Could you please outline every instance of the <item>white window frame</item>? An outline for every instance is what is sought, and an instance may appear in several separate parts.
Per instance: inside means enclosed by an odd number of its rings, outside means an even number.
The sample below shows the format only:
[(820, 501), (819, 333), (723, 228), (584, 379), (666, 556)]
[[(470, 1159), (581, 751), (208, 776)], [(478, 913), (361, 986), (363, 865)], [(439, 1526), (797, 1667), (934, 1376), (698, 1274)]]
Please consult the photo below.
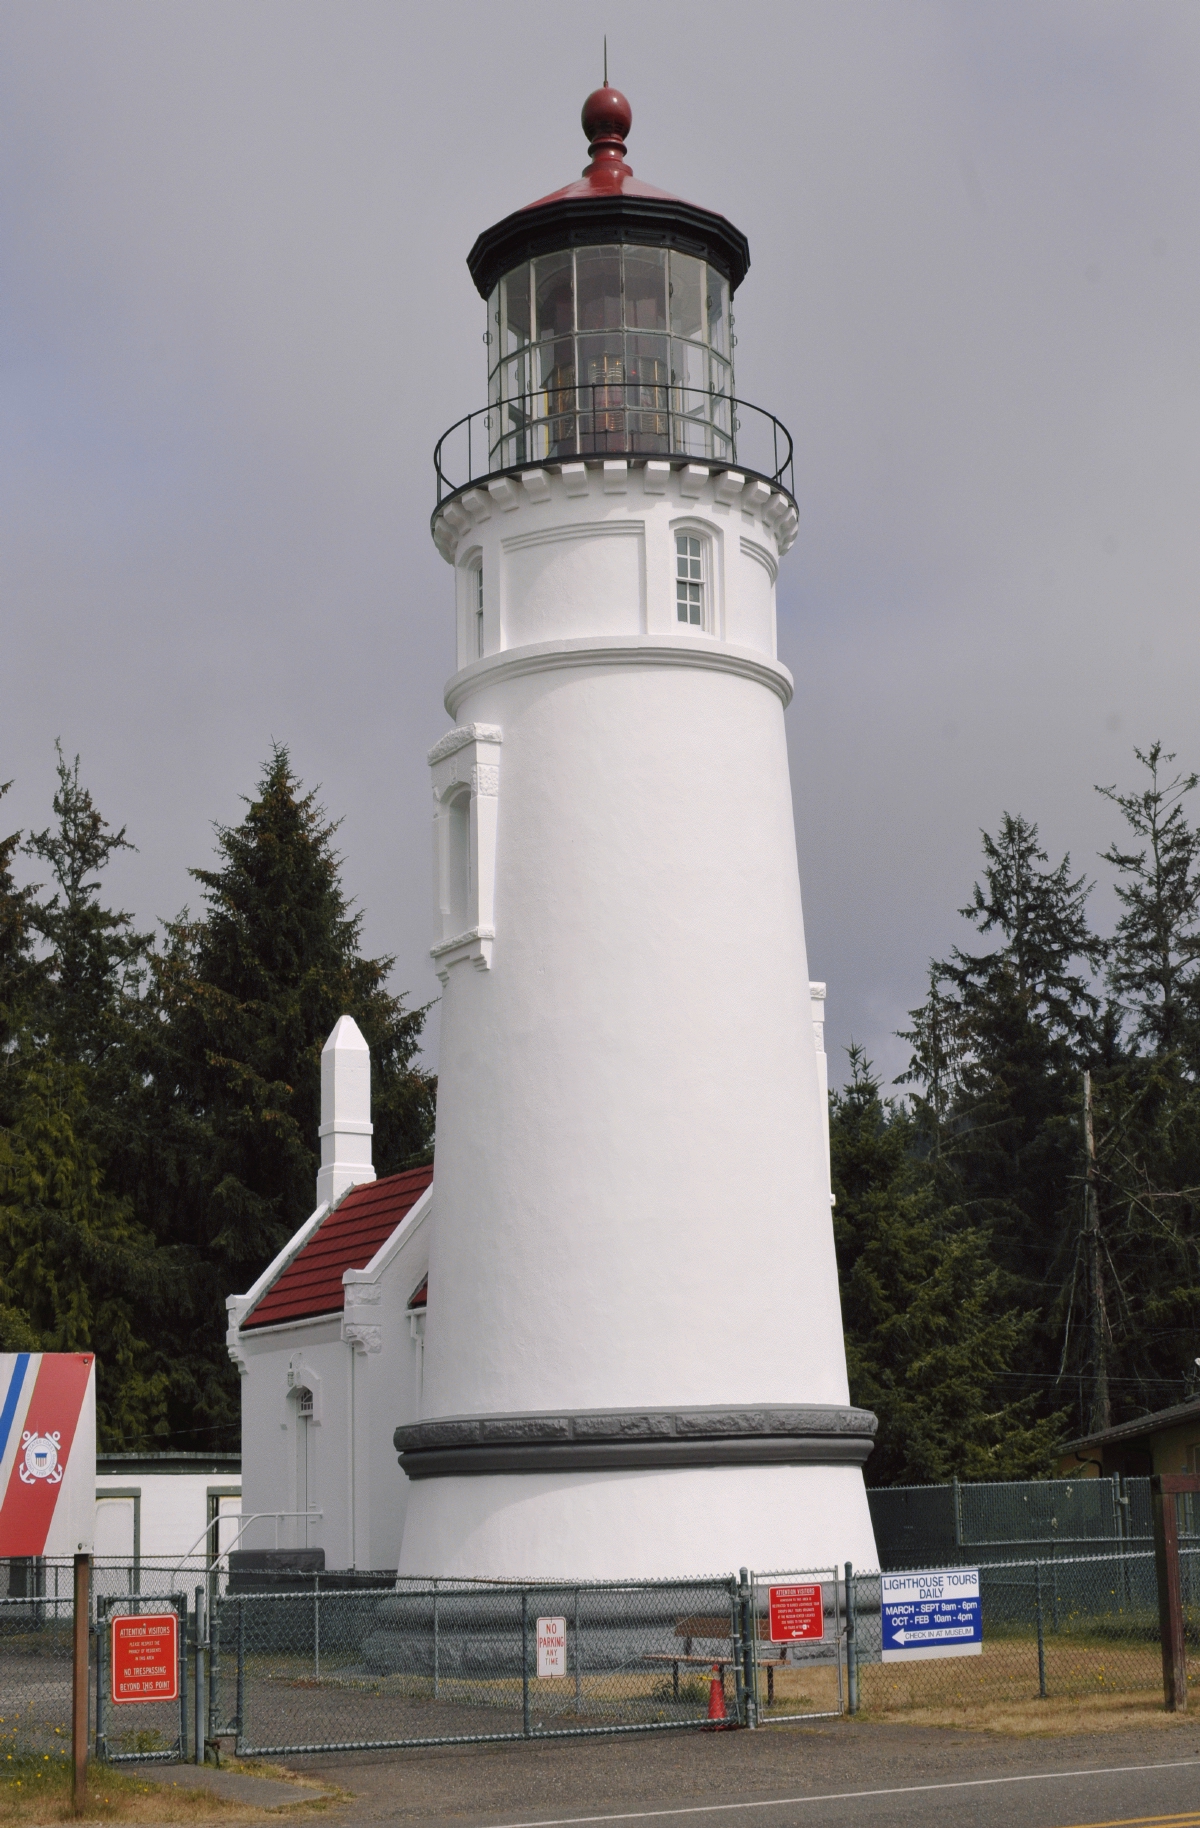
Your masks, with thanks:
[[(685, 629), (706, 632), (708, 621), (707, 613), (709, 592), (706, 588), (708, 568), (705, 564), (707, 541), (696, 529), (685, 526), (674, 528), (674, 563), (676, 624), (683, 624)], [(688, 615), (681, 614), (681, 585), (688, 591)], [(695, 553), (680, 551), (684, 542), (697, 548)], [(691, 613), (693, 589), (695, 593), (695, 607), (699, 613), (693, 618)], [(681, 573), (681, 564), (688, 565), (688, 577)]]
[[(480, 970), (491, 969), (494, 934), (495, 859), (502, 731), (495, 725), (472, 724), (449, 731), (429, 753), (434, 805), (434, 944), (431, 950), (440, 980), (446, 984), (453, 965), (469, 960)], [(460, 860), (453, 854), (463, 835), (463, 800), (469, 798), (466, 859)], [(464, 861), (466, 867), (465, 908), (460, 906), (454, 887)]]
[[(722, 630), (721, 599), (721, 532), (706, 522), (693, 516), (673, 520), (670, 525), (671, 603), (672, 627), (677, 634), (704, 635), (720, 639)], [(678, 542), (681, 538), (699, 541), (700, 550), (700, 624), (684, 623), (678, 617), (679, 561)]]
[(466, 666), (482, 656), (486, 648), (486, 624), (481, 622), (481, 613), (485, 608), (484, 596), (485, 586), (482, 548), (476, 544), (459, 557), (457, 567), (460, 580), (459, 593), (459, 666)]

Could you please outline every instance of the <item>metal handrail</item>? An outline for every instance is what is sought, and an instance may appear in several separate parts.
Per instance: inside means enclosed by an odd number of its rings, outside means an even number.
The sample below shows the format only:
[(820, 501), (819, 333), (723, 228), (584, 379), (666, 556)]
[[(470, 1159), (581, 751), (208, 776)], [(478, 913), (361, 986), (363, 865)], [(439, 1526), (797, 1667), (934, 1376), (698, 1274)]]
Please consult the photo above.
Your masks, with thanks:
[(302, 1511), (275, 1511), (256, 1513), (244, 1518), (241, 1512), (219, 1514), (210, 1519), (201, 1535), (176, 1565), (178, 1570), (193, 1555), (214, 1527), (229, 1521), (242, 1521), (242, 1526), (227, 1549), (218, 1551), (211, 1565), (217, 1566), (222, 1556), (227, 1556), (232, 1552), (251, 1523), (268, 1517), (275, 1520), (276, 1549), (278, 1546), (278, 1524), (285, 1518), (323, 1518), (323, 1511), (317, 1510)]
[[(433, 450), (438, 502), (477, 481), (509, 471), (591, 456), (628, 456), (714, 463), (726, 467), (747, 468), (794, 496), (793, 439), (784, 424), (766, 410), (729, 395), (660, 381), (574, 383), (545, 387), (493, 403), (463, 416), (444, 432)], [(464, 441), (466, 475), (455, 481), (446, 473), (447, 445), (458, 434), (455, 456), (462, 462)], [(770, 462), (747, 464), (744, 437), (740, 456), (738, 433), (752, 433)], [(523, 452), (505, 461), (506, 447), (519, 445)]]

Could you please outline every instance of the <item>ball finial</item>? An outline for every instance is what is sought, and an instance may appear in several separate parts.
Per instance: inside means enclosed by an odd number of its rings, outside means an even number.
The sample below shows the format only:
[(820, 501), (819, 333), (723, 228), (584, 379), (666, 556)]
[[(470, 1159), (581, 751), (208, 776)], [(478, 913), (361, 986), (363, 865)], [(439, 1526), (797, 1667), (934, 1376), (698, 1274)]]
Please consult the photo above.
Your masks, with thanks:
[(597, 172), (607, 168), (624, 167), (625, 143), (632, 121), (632, 109), (624, 95), (607, 83), (590, 94), (584, 104), (581, 118), (584, 131), (588, 139), (592, 163), (589, 169)]

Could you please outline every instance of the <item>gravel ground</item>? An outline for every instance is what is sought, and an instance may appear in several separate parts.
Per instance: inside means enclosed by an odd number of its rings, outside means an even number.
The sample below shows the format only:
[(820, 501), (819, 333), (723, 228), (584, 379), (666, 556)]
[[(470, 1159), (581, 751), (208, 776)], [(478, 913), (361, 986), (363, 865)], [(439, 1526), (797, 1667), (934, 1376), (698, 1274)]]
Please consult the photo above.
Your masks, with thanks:
[(1164, 1730), (1044, 1739), (849, 1722), (748, 1732), (678, 1734), (294, 1759), (287, 1764), (307, 1777), (325, 1778), (353, 1797), (329, 1811), (330, 1823), (456, 1824), (463, 1828), (570, 1821), (674, 1820), (698, 1825), (745, 1822), (748, 1828), (819, 1828), (825, 1824), (953, 1824), (958, 1828), (1064, 1828), (1068, 1825), (1175, 1819), (1170, 1828), (1200, 1827), (1200, 1719)]

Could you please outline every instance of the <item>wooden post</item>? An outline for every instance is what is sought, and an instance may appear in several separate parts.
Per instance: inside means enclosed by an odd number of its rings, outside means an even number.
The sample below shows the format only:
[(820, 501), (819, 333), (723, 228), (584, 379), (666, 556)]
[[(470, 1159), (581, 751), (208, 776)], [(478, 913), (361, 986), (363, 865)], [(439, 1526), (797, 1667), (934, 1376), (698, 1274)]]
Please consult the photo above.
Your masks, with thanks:
[(1182, 1712), (1187, 1708), (1187, 1661), (1180, 1578), (1176, 1495), (1184, 1493), (1200, 1493), (1200, 1477), (1157, 1474), (1151, 1477), (1151, 1485), (1164, 1689), (1164, 1704), (1167, 1711)]
[(72, 1684), (72, 1808), (76, 1815), (83, 1814), (86, 1805), (89, 1713), (89, 1642), (91, 1557), (87, 1554), (75, 1554), (74, 1564), (73, 1659)]

